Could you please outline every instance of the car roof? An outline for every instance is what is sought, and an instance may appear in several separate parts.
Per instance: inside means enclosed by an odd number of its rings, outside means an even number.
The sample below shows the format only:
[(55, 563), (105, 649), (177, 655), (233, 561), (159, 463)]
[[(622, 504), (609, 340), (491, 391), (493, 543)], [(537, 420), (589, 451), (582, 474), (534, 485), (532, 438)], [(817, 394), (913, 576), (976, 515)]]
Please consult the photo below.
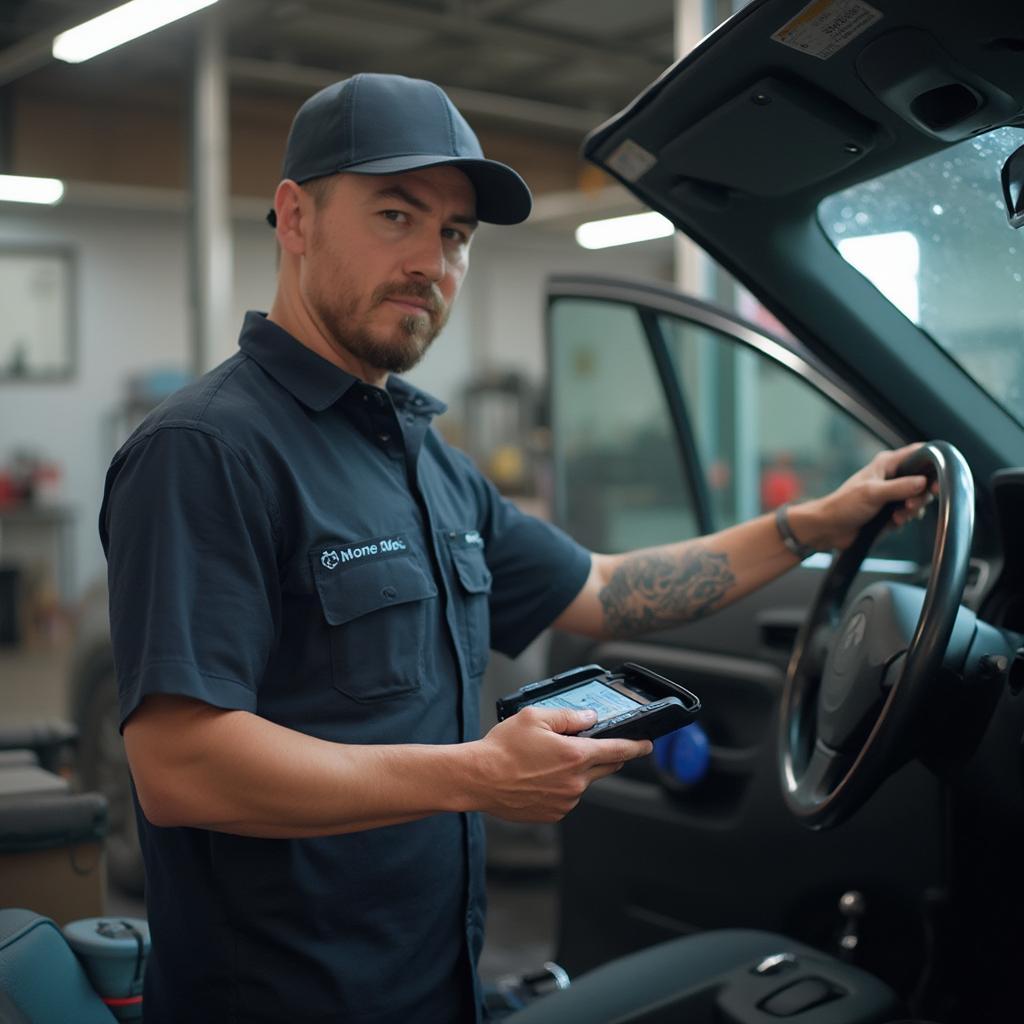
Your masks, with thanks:
[(998, 125), (1020, 123), (1024, 106), (1024, 5), (991, 0), (964, 3), (917, 0), (754, 0), (647, 88), (626, 109), (587, 136), (583, 153), (704, 247), (809, 346), (829, 361), (907, 437), (947, 436), (961, 447), (981, 476), (1019, 458), (1024, 430), (922, 333), (843, 260), (817, 223), (816, 206), (825, 196), (921, 158)]
[[(815, 205), (823, 196), (926, 155), (987, 128), (1024, 121), (1024, 83), (1020, 55), (1024, 47), (1024, 6), (999, 0), (979, 0), (973, 3), (877, 0), (871, 5), (855, 0), (754, 0), (660, 77), (620, 114), (589, 134), (584, 153), (632, 188), (631, 167), (616, 153), (627, 139), (658, 158), (636, 192), (651, 192), (678, 209), (683, 222), (691, 205), (743, 201), (762, 196), (786, 196), (790, 202)], [(862, 26), (846, 35), (820, 16), (831, 9), (837, 24), (860, 11)], [(801, 28), (815, 16), (821, 23), (817, 31)]]

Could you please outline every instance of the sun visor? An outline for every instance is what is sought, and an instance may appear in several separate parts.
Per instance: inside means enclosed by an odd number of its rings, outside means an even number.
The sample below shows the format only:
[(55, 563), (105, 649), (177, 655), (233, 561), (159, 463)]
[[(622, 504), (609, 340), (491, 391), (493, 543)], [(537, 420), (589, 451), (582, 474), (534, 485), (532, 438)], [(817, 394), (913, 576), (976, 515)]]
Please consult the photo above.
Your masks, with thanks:
[(658, 169), (683, 179), (691, 179), (757, 196), (775, 196), (790, 193), (845, 170), (872, 149), (880, 138), (880, 128), (837, 100), (803, 83), (766, 77), (739, 93), (685, 129), (660, 150)]

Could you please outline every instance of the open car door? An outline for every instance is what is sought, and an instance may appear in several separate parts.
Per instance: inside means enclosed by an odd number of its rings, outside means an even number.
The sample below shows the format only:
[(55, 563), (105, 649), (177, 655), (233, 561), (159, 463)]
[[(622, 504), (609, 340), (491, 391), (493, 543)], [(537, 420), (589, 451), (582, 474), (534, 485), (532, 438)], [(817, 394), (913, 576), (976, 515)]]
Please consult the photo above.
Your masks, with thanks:
[[(662, 940), (705, 929), (739, 926), (779, 931), (836, 954), (858, 944), (857, 962), (906, 993), (919, 981), (933, 918), (943, 902), (943, 798), (939, 782), (915, 761), (901, 770), (857, 816), (827, 833), (811, 833), (796, 823), (782, 801), (776, 759), (779, 701), (791, 647), (830, 558), (817, 554), (772, 584), (704, 619), (629, 641), (597, 641), (557, 634), (552, 646), (552, 673), (592, 661), (608, 667), (634, 660), (697, 692), (704, 706), (699, 724), (710, 750), (706, 766), (665, 749), (590, 788), (579, 808), (562, 823), (561, 906), (557, 958), (573, 973)], [(806, 350), (715, 308), (654, 286), (588, 277), (556, 277), (549, 284), (549, 347), (556, 520), (591, 551), (617, 552), (689, 538), (730, 526), (779, 504), (828, 492), (880, 450), (904, 441)], [(878, 544), (864, 565), (862, 582), (881, 577), (916, 580), (927, 570), (933, 527), (926, 519)]]

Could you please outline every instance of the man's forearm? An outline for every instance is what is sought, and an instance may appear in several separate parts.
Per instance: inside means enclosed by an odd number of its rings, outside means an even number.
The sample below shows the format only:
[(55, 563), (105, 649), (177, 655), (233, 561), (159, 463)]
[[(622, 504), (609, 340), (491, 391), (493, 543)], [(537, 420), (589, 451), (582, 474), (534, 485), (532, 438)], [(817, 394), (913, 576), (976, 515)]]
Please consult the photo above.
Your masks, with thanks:
[(783, 546), (773, 516), (763, 516), (704, 538), (612, 556), (598, 556), (595, 560), (598, 580), (597, 595), (601, 613), (601, 635), (623, 637), (693, 621), (726, 606), (791, 568), (798, 560)]
[(464, 810), (471, 803), (463, 764), (467, 752), (460, 746), (401, 745), (389, 746), (337, 744), (302, 734), (242, 711), (226, 711), (180, 698), (149, 697), (126, 725), (125, 742), (143, 812), (157, 826), (194, 826), (238, 834), (276, 838), (326, 835), (385, 826), (442, 812)]
[(599, 593), (606, 634), (614, 636), (628, 636), (699, 618), (722, 605), (736, 585), (736, 578), (730, 567), (730, 559), (727, 551), (716, 551), (703, 544), (685, 543), (635, 552), (622, 556)]

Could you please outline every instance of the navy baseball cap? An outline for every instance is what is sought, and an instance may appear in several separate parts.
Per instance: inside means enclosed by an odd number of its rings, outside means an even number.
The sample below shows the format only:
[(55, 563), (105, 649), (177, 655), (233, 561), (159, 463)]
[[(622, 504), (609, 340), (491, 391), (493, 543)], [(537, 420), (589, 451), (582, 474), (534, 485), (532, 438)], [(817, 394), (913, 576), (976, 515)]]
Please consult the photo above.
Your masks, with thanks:
[[(395, 75), (363, 73), (328, 86), (305, 101), (296, 114), (288, 137), (282, 175), (298, 183), (337, 173), (390, 174), (441, 165), (457, 166), (471, 180), (476, 192), (476, 216), (482, 221), (499, 224), (515, 224), (527, 219), (533, 204), (528, 186), (516, 171), (504, 164), (485, 158), (476, 135), (443, 90), (432, 82)], [(273, 225), (277, 223), (273, 209), (266, 218)]]

